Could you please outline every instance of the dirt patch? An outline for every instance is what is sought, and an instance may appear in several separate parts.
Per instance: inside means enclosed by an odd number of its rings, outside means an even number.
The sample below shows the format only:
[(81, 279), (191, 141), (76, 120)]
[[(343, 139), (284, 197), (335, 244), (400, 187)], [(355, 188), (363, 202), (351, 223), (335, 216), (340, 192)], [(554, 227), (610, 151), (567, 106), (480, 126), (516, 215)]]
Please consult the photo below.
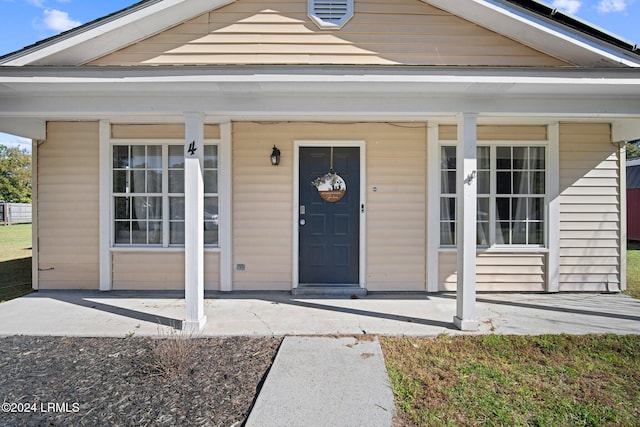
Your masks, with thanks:
[(170, 338), (79, 338), (21, 337), (0, 338), (0, 402), (4, 411), (0, 415), (0, 425), (23, 426), (139, 426), (143, 425), (166, 426), (225, 426), (240, 425), (247, 417), (257, 392), (272, 363), (281, 342), (281, 338)]

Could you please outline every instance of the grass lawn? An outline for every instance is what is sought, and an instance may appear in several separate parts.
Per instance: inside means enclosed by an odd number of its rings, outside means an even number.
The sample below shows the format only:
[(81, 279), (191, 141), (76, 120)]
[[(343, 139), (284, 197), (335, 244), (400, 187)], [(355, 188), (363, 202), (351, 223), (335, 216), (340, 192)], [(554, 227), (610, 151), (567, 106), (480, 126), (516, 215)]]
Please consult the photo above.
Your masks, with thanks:
[(627, 289), (624, 293), (636, 298), (640, 298), (640, 242), (628, 242), (627, 261)]
[(31, 257), (32, 253), (31, 249), (32, 245), (32, 239), (31, 241), (32, 231), (31, 224), (15, 224), (17, 225), (5, 226), (0, 226), (0, 262), (16, 259)]
[(638, 425), (640, 416), (640, 336), (593, 335), (589, 336), (552, 335), (533, 337), (490, 335), (428, 338), (382, 337), (381, 341), (399, 415), (399, 426), (476, 426), (567, 426)]

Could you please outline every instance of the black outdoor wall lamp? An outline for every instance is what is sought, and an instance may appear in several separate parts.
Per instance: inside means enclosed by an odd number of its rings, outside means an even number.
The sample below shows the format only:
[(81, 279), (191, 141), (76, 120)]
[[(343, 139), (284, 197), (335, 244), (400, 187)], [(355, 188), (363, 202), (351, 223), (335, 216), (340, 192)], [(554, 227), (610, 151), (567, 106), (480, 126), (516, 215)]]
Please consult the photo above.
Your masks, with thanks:
[(272, 166), (276, 166), (280, 164), (281, 154), (280, 150), (274, 145), (272, 151), (270, 158)]

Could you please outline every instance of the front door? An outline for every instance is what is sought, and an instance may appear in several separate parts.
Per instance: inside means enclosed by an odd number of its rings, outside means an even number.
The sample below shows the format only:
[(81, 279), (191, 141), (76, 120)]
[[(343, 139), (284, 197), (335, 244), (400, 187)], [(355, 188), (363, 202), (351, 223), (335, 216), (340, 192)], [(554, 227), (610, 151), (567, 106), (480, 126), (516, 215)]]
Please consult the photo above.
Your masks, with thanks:
[[(299, 196), (299, 284), (359, 284), (359, 251), (360, 171), (360, 147), (300, 147)], [(346, 190), (339, 201), (324, 200), (313, 182), (330, 172), (333, 165), (333, 170), (344, 182)]]

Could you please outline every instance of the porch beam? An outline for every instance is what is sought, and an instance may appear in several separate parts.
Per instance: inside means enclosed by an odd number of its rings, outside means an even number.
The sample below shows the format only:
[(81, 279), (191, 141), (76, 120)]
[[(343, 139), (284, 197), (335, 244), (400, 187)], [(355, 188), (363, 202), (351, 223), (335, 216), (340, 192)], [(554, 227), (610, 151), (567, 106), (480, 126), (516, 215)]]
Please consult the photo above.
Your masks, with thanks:
[(460, 329), (466, 331), (474, 331), (478, 329), (478, 323), (476, 319), (476, 232), (477, 198), (477, 113), (459, 113), (457, 119), (457, 173), (456, 177), (457, 185), (457, 272), (456, 315), (453, 320), (455, 325)]
[(186, 112), (184, 116), (185, 120), (185, 143), (184, 147), (185, 171), (184, 191), (185, 195), (185, 295), (186, 317), (183, 323), (183, 330), (191, 333), (200, 331), (206, 323), (206, 317), (204, 313), (204, 185), (203, 177), (204, 127), (204, 114), (196, 112)]

